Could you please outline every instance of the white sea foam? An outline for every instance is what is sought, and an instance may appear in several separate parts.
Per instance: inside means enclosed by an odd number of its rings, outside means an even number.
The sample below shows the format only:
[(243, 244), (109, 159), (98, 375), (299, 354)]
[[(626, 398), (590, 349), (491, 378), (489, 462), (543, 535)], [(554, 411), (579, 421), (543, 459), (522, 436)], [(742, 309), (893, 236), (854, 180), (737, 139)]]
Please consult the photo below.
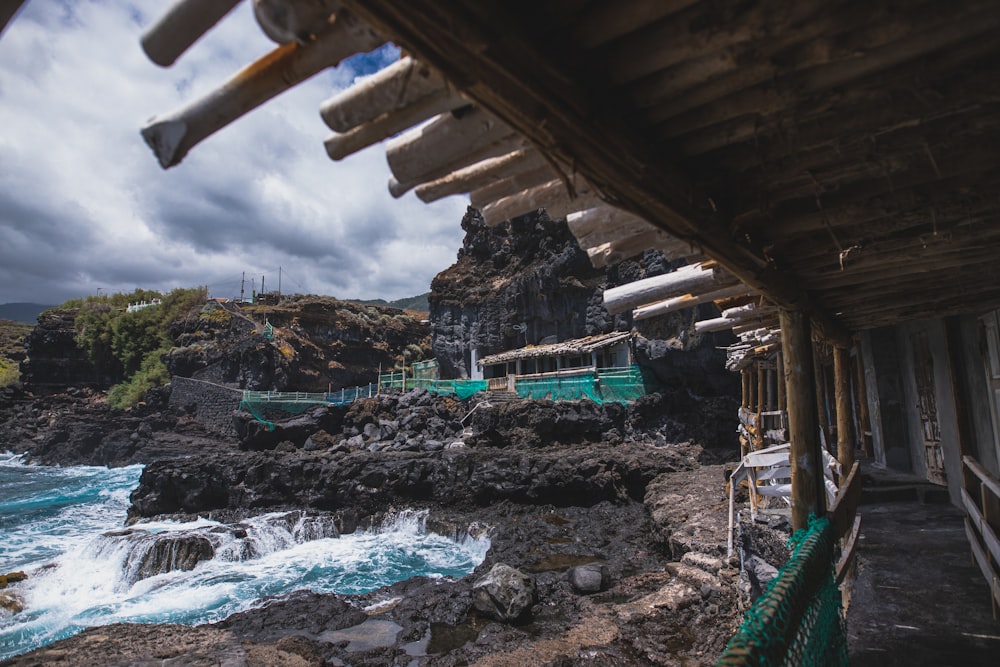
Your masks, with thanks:
[[(463, 576), (482, 561), (490, 545), (487, 533), (476, 530), (458, 542), (426, 531), (427, 511), (403, 511), (390, 516), (380, 528), (337, 537), (330, 517), (300, 512), (278, 512), (257, 516), (232, 527), (205, 519), (189, 522), (160, 521), (139, 523), (126, 530), (121, 526), (130, 493), (142, 468), (110, 470), (99, 468), (30, 469), (12, 455), (0, 460), (1, 473), (39, 475), (31, 481), (37, 494), (34, 498), (0, 497), (0, 502), (20, 508), (16, 525), (4, 526), (5, 538), (0, 545), (0, 572), (25, 568), (30, 578), (13, 588), (24, 601), (25, 611), (15, 616), (0, 616), (0, 660), (69, 635), (89, 626), (117, 622), (172, 622), (194, 624), (216, 621), (259, 604), (260, 598), (306, 588), (319, 592), (361, 593), (413, 576)], [(211, 542), (215, 557), (199, 562), (189, 571), (171, 570), (139, 578), (137, 571), (147, 550), (159, 540), (170, 540), (196, 534)], [(166, 570), (181, 563), (167, 547)]]

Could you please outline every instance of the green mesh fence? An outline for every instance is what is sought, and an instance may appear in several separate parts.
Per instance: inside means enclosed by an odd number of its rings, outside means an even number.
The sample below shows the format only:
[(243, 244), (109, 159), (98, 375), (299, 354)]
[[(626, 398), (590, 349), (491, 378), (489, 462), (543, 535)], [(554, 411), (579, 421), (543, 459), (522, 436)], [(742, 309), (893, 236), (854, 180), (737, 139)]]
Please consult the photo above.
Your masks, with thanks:
[(423, 388), (438, 394), (452, 394), (463, 401), (478, 392), (487, 390), (488, 382), (484, 380), (438, 380), (416, 379), (406, 378), (406, 389)]
[(834, 580), (835, 540), (830, 522), (824, 518), (810, 517), (809, 526), (796, 532), (788, 543), (793, 550), (791, 557), (770, 583), (768, 589), (748, 611), (740, 629), (730, 641), (716, 667), (799, 665), (821, 667), (838, 667), (848, 665), (848, 655), (840, 592)]
[(597, 374), (598, 391), (602, 402), (628, 403), (645, 395), (645, 384), (641, 370), (637, 365), (626, 368), (599, 370)]
[(538, 400), (545, 399), (556, 401), (564, 401), (579, 400), (586, 398), (598, 403), (603, 402), (597, 390), (595, 373), (591, 371), (579, 375), (565, 376), (554, 375), (550, 377), (528, 378), (518, 378), (515, 385), (517, 395), (522, 398)]

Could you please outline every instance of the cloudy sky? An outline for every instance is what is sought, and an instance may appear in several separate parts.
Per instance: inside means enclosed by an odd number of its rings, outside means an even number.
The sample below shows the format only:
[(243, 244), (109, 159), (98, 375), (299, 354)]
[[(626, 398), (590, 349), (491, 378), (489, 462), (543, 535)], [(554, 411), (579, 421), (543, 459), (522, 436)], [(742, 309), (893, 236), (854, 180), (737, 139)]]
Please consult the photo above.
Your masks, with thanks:
[(242, 272), (273, 289), (282, 267), (282, 290), (350, 298), (399, 298), (427, 292), (431, 278), (454, 261), (462, 236), (459, 224), (468, 201), (458, 196), (427, 206), (410, 194), (396, 201), (388, 193), (384, 146), (377, 145), (338, 163), (327, 159), (322, 142), (329, 132), (317, 113), (322, 101), (399, 56), (393, 46), (353, 59), (288, 91), (196, 146), (180, 165), (163, 172), (138, 132), (148, 118), (172, 110), (215, 89), (239, 69), (275, 47), (258, 29), (248, 1), (239, 6), (167, 70), (148, 62), (138, 43), (142, 32), (168, 3), (112, 0), (30, 0), (0, 37), (0, 303), (26, 301), (56, 304), (73, 297), (106, 292), (208, 285), (214, 296), (238, 296)]

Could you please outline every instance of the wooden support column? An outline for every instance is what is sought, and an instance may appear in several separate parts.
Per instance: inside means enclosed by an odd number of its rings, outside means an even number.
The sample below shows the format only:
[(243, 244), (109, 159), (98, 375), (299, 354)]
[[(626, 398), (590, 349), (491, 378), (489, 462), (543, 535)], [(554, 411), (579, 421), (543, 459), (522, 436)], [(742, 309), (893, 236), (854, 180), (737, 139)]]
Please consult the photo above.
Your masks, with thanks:
[(741, 393), (741, 406), (746, 409), (749, 406), (750, 392), (750, 370), (744, 367), (741, 371), (742, 388)]
[(757, 385), (756, 374), (760, 372), (755, 362), (749, 367), (752, 369), (750, 374), (749, 385), (749, 394), (748, 392), (749, 399), (747, 405), (748, 410), (755, 410), (757, 403)]
[(767, 373), (763, 361), (759, 360), (754, 363), (757, 374), (757, 402), (756, 406), (757, 414), (757, 433), (755, 438), (754, 447), (757, 450), (762, 449), (764, 445), (764, 434), (765, 432), (763, 414), (766, 408), (766, 402), (767, 390), (766, 385)]
[(809, 514), (821, 515), (825, 510), (825, 494), (821, 447), (818, 435), (818, 419), (810, 325), (808, 317), (804, 312), (781, 309), (779, 313), (781, 326), (789, 423), (791, 476), (792, 480), (792, 518), (793, 530), (807, 527)]
[(786, 393), (784, 369), (784, 356), (782, 351), (778, 351), (776, 358), (777, 378), (777, 409), (781, 411), (786, 411)]
[(774, 411), (776, 408), (775, 394), (776, 386), (776, 374), (773, 368), (768, 367), (766, 372), (767, 378), (766, 384), (767, 388), (767, 395), (765, 407), (766, 411)]
[(835, 393), (837, 429), (838, 458), (844, 475), (848, 474), (854, 462), (854, 445), (851, 426), (850, 356), (848, 348), (834, 346), (834, 357)]
[(820, 348), (821, 343), (812, 343), (813, 368), (815, 387), (815, 398), (817, 406), (817, 412), (819, 427), (823, 435), (823, 441), (828, 446), (830, 442), (831, 432), (829, 414), (827, 408), (827, 394), (824, 369), (822, 361), (823, 357)]
[(871, 425), (865, 378), (865, 374), (861, 346), (859, 345), (856, 352), (855, 379), (856, 394), (860, 419), (860, 427), (859, 438), (862, 449), (867, 458), (874, 458), (873, 444), (869, 436), (871, 432)]

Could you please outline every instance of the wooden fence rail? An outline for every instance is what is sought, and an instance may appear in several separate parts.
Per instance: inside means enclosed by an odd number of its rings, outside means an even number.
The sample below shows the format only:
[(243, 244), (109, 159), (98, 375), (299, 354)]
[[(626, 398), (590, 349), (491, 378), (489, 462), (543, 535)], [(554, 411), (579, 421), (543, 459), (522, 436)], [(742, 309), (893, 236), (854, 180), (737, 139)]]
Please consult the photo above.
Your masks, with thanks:
[(966, 510), (965, 529), (972, 551), (973, 558), (979, 567), (990, 588), (992, 607), (994, 618), (1000, 617), (1000, 537), (1000, 482), (976, 461), (973, 457), (963, 456), (964, 487), (962, 491), (962, 499)]

